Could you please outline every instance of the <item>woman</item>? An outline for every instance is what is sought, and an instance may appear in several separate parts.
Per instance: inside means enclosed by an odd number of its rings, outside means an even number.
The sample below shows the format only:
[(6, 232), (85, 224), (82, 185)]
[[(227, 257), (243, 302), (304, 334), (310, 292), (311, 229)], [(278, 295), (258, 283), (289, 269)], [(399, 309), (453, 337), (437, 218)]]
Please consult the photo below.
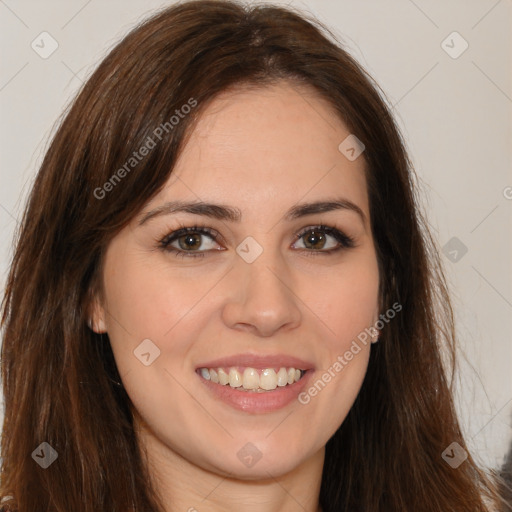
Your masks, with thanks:
[(455, 343), (452, 313), (438, 256), (416, 202), (413, 175), (398, 129), (370, 77), (339, 45), (329, 40), (318, 23), (285, 8), (266, 6), (249, 8), (232, 2), (205, 0), (181, 3), (163, 11), (136, 28), (108, 55), (80, 92), (57, 132), (40, 169), (26, 209), (4, 301), (2, 363), (5, 416), (3, 429), (1, 490), (7, 509), (22, 512), (227, 510), (264, 511), (485, 511), (499, 506), (495, 483), (468, 455), (452, 403), (448, 363), (453, 364)]

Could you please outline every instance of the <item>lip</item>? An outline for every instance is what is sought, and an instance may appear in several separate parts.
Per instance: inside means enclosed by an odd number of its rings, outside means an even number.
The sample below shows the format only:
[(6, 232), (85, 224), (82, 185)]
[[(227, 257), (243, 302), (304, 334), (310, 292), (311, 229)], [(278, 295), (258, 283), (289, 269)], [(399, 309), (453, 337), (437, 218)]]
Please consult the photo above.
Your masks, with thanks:
[(313, 370), (312, 363), (296, 357), (282, 354), (270, 355), (260, 355), (252, 353), (234, 355), (213, 360), (202, 363), (196, 366), (196, 370), (203, 368), (238, 367), (249, 367), (259, 369), (287, 367), (291, 367), (303, 370)]
[[(214, 399), (235, 409), (248, 413), (268, 413), (279, 410), (298, 400), (298, 396), (311, 379), (314, 373), (314, 365), (310, 362), (294, 356), (283, 354), (270, 354), (242, 353), (203, 362), (196, 366), (196, 374), (206, 388), (209, 394), (213, 395)], [(198, 371), (201, 368), (229, 368), (232, 367), (242, 368), (249, 367), (261, 370), (268, 368), (291, 368), (305, 370), (303, 377), (298, 381), (292, 384), (269, 391), (263, 392), (239, 391), (227, 385), (218, 384), (202, 378)]]
[[(218, 401), (238, 410), (248, 413), (256, 414), (261, 413), (270, 413), (284, 408), (293, 402), (298, 400), (298, 396), (308, 384), (315, 372), (309, 368), (300, 380), (284, 387), (277, 387), (275, 390), (262, 392), (240, 391), (227, 385), (217, 384), (205, 379), (196, 371), (197, 378), (199, 378), (209, 393)], [(213, 361), (216, 365), (219, 361)], [(221, 363), (225, 360), (219, 360)]]

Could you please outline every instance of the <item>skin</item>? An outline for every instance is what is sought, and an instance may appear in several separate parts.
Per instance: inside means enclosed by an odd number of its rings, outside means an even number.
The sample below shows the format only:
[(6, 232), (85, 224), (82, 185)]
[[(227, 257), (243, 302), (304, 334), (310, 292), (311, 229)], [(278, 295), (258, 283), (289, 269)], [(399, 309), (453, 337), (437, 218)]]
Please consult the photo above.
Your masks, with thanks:
[[(284, 81), (274, 86), (249, 90), (241, 89), (217, 97), (202, 115), (164, 188), (109, 244), (103, 265), (103, 294), (92, 303), (93, 330), (108, 333), (123, 384), (132, 400), (139, 442), (147, 452), (147, 461), (157, 489), (169, 511), (233, 510), (241, 505), (246, 512), (317, 511), (326, 442), (343, 422), (360, 389), (367, 368), (370, 342), (306, 406), (294, 401), (280, 411), (255, 414), (237, 410), (213, 398), (194, 371), (200, 362), (240, 353), (287, 354), (311, 361), (315, 368), (314, 382), (348, 349), (356, 336), (378, 319), (378, 265), (371, 233), (363, 156), (350, 162), (337, 148), (350, 132), (328, 105), (311, 90)], [(186, 213), (157, 216), (139, 226), (142, 216), (168, 201), (180, 199), (219, 203), (241, 209), (240, 223)], [(222, 241), (198, 235), (206, 256), (180, 258), (160, 248), (158, 242), (181, 226), (205, 225), (222, 234)], [(341, 197), (355, 203), (365, 215), (364, 221), (354, 210), (342, 209), (313, 214), (290, 221), (283, 219), (285, 212), (295, 204)], [(329, 235), (312, 249), (306, 247), (307, 235), (297, 238), (294, 233), (318, 224), (336, 227), (354, 239), (355, 247), (328, 254), (320, 252), (339, 243)], [(160, 357), (146, 367), (132, 353), (144, 339), (150, 339), (160, 349)], [(264, 250), (253, 263), (246, 263), (235, 250), (248, 235), (254, 238)], [(250, 468), (241, 463), (236, 453), (249, 441), (261, 451), (261, 459)]]

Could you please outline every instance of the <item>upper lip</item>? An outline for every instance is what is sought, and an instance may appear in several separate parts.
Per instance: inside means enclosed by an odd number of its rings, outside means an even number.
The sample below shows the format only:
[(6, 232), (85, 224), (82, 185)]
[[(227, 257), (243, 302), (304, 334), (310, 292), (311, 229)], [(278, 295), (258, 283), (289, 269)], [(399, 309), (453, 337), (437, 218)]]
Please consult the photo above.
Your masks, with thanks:
[(296, 357), (284, 354), (270, 355), (262, 355), (247, 353), (243, 354), (238, 354), (209, 361), (199, 364), (196, 369), (203, 368), (236, 367), (249, 367), (259, 369), (287, 367), (288, 368), (292, 367), (298, 369), (306, 370), (314, 368), (312, 363)]

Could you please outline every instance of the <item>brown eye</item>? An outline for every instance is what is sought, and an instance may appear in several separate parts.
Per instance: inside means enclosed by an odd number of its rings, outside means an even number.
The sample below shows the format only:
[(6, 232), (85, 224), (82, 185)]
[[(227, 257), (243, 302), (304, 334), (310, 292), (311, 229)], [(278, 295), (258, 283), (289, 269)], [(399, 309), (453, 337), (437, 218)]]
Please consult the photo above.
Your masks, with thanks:
[(198, 249), (201, 245), (202, 240), (201, 239), (201, 235), (197, 233), (187, 234), (181, 236), (177, 239), (181, 250), (185, 250)]
[(336, 252), (340, 250), (350, 248), (355, 246), (354, 240), (336, 228), (325, 226), (316, 226), (308, 228), (297, 234), (297, 243), (302, 242), (299, 246), (294, 248), (305, 250), (311, 254), (328, 254)]
[(316, 231), (311, 231), (304, 236), (305, 244), (306, 248), (311, 249), (323, 249), (325, 245), (326, 241), (325, 235), (320, 232)]
[(167, 235), (164, 239), (160, 240), (159, 245), (163, 250), (183, 256), (202, 256), (214, 249), (218, 250), (220, 246), (215, 242), (217, 234), (208, 228), (196, 227), (183, 227)]

